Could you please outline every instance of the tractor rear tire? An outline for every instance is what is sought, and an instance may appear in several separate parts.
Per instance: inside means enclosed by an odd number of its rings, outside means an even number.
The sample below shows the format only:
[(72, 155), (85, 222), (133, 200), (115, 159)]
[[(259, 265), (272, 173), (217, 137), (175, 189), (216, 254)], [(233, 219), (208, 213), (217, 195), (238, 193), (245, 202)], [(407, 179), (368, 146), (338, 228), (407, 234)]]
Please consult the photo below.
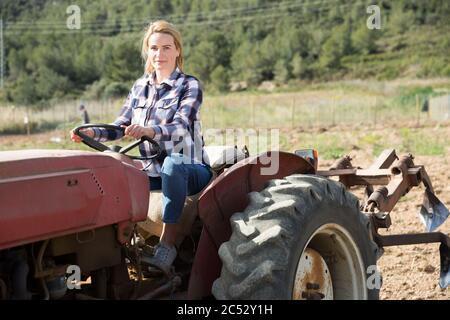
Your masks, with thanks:
[[(223, 264), (220, 277), (213, 283), (212, 292), (216, 299), (309, 299), (319, 298), (371, 300), (378, 299), (381, 282), (376, 267), (376, 261), (381, 251), (371, 238), (371, 225), (367, 216), (360, 212), (358, 199), (346, 190), (342, 184), (319, 176), (296, 174), (283, 179), (271, 180), (267, 188), (260, 192), (251, 192), (249, 206), (242, 212), (235, 213), (230, 219), (232, 234), (229, 241), (223, 243), (218, 250)], [(307, 253), (318, 253), (321, 262), (310, 269), (308, 276), (320, 269), (330, 283), (331, 293), (320, 292), (321, 287), (305, 278), (305, 262), (308, 257)], [(310, 255), (309, 264), (315, 258)]]

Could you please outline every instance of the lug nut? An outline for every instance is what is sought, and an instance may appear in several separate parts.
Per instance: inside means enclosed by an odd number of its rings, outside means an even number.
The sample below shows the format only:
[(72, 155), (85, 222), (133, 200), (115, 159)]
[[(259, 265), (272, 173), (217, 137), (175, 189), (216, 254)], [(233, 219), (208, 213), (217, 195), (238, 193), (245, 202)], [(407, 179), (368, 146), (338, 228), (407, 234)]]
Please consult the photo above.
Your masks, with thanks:
[(306, 288), (310, 290), (318, 290), (320, 287), (320, 285), (316, 283), (309, 283), (309, 281), (306, 285)]

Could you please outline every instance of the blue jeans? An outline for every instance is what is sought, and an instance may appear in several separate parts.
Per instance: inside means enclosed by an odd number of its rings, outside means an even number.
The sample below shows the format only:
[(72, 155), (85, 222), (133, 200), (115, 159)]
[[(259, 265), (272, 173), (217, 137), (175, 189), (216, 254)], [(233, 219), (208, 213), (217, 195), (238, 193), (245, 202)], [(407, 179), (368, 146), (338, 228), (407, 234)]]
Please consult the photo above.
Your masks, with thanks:
[(186, 197), (200, 192), (209, 182), (212, 174), (208, 166), (201, 164), (193, 164), (188, 161), (183, 162), (183, 155), (178, 153), (174, 153), (165, 158), (161, 170), (161, 177), (149, 177), (150, 183), (150, 190), (162, 190), (162, 222), (170, 224), (177, 223), (181, 215), (184, 205)]

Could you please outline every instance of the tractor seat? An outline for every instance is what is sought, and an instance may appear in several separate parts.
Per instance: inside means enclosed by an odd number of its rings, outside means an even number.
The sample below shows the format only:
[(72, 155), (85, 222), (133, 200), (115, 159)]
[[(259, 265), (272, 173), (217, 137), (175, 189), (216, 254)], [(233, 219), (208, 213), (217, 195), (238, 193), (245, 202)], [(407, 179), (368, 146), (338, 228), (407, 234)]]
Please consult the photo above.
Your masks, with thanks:
[[(186, 199), (181, 217), (179, 222), (180, 226), (180, 243), (186, 235), (189, 235), (193, 223), (198, 214), (198, 199), (201, 194), (224, 169), (245, 158), (248, 155), (243, 151), (239, 150), (236, 146), (210, 146), (204, 148), (208, 162), (212, 170), (212, 175), (211, 179), (204, 189), (196, 194), (186, 197)], [(152, 235), (160, 237), (162, 230), (162, 191), (160, 190), (150, 191), (150, 203), (146, 221), (140, 222), (138, 224), (139, 232), (146, 238), (152, 236)]]
[(220, 173), (224, 169), (231, 166), (241, 160), (247, 157), (248, 153), (245, 151), (238, 149), (237, 146), (207, 146), (203, 148), (206, 154), (205, 157), (210, 166), (216, 173)]

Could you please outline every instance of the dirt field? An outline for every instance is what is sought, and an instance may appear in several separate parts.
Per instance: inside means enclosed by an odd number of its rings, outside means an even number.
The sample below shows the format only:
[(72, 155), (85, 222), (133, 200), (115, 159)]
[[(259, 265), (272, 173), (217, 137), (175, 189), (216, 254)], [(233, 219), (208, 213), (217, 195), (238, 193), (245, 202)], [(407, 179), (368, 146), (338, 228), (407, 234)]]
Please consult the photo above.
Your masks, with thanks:
[[(440, 269), (439, 244), (431, 244), (427, 245), (415, 245), (387, 248), (378, 265), (383, 277), (383, 285), (381, 291), (381, 299), (450, 299), (450, 288), (440, 289), (438, 284)], [(450, 207), (450, 126), (442, 127), (425, 127), (423, 131), (441, 141), (447, 141), (444, 146), (444, 155), (426, 156), (416, 155), (415, 164), (424, 164), (433, 183), (437, 196), (446, 206)], [(385, 234), (423, 232), (424, 228), (419, 218), (418, 213), (422, 202), (423, 188), (416, 188), (406, 195), (397, 205), (391, 214), (392, 226)], [(0, 150), (31, 148), (69, 148), (76, 149), (76, 145), (64, 141), (64, 135), (61, 131), (52, 133), (40, 134), (29, 136), (6, 136), (0, 137)], [(353, 164), (366, 168), (374, 159), (373, 150), (369, 147), (358, 144), (366, 133), (364, 130), (342, 131), (338, 128), (334, 128), (330, 134), (342, 137), (346, 144), (353, 146), (350, 154), (353, 158)], [(301, 137), (305, 133), (301, 130), (282, 129), (281, 134), (287, 136), (287, 144), (291, 146), (290, 151), (303, 145)], [(370, 131), (379, 135), (393, 146), (403, 144), (394, 128), (381, 128), (377, 131)], [(450, 235), (450, 218), (438, 230)], [(326, 169), (335, 161), (329, 160), (320, 160), (321, 168)], [(60, 138), (63, 143), (58, 143), (56, 138)]]
[[(442, 289), (438, 285), (440, 270), (439, 244), (427, 244), (425, 245), (414, 245), (391, 247), (385, 248), (384, 254), (377, 263), (383, 278), (383, 284), (380, 295), (380, 299), (404, 299), (408, 300), (425, 299), (450, 299), (450, 288)], [(391, 213), (392, 224), (388, 231), (380, 230), (381, 234), (397, 234), (419, 232), (424, 232), (424, 227), (420, 220), (418, 215), (422, 201), (424, 188), (420, 187), (412, 190), (400, 201)], [(447, 208), (450, 207), (450, 157), (448, 152), (446, 157), (424, 156), (415, 157), (415, 164), (424, 164), (431, 179), (437, 195)], [(450, 218), (436, 230), (450, 235)], [(355, 165), (357, 159), (367, 156), (363, 152), (355, 151)], [(326, 161), (322, 163), (331, 165), (332, 161)]]
[[(439, 285), (440, 263), (439, 244), (420, 245), (389, 247), (385, 248), (384, 254), (377, 263), (383, 278), (383, 283), (380, 295), (381, 299), (399, 300), (436, 299), (446, 300), (450, 299), (450, 288), (441, 289)], [(450, 127), (439, 128), (435, 134), (445, 138), (447, 142), (445, 156), (415, 156), (414, 163), (424, 165), (432, 181), (436, 194), (446, 207), (450, 209)], [(383, 234), (395, 234), (425, 232), (424, 226), (419, 218), (419, 212), (422, 202), (424, 189), (422, 185), (412, 190), (404, 197), (400, 201), (391, 213), (392, 224), (388, 231), (379, 230)], [(349, 152), (353, 159), (353, 165), (367, 167), (375, 158), (366, 150), (359, 149)], [(450, 217), (437, 231), (450, 235)], [(385, 138), (396, 144), (397, 137), (393, 134), (387, 134)], [(334, 161), (321, 161), (321, 167), (326, 170)], [(431, 133), (436, 128), (423, 128)], [(362, 133), (357, 131), (356, 135)]]

